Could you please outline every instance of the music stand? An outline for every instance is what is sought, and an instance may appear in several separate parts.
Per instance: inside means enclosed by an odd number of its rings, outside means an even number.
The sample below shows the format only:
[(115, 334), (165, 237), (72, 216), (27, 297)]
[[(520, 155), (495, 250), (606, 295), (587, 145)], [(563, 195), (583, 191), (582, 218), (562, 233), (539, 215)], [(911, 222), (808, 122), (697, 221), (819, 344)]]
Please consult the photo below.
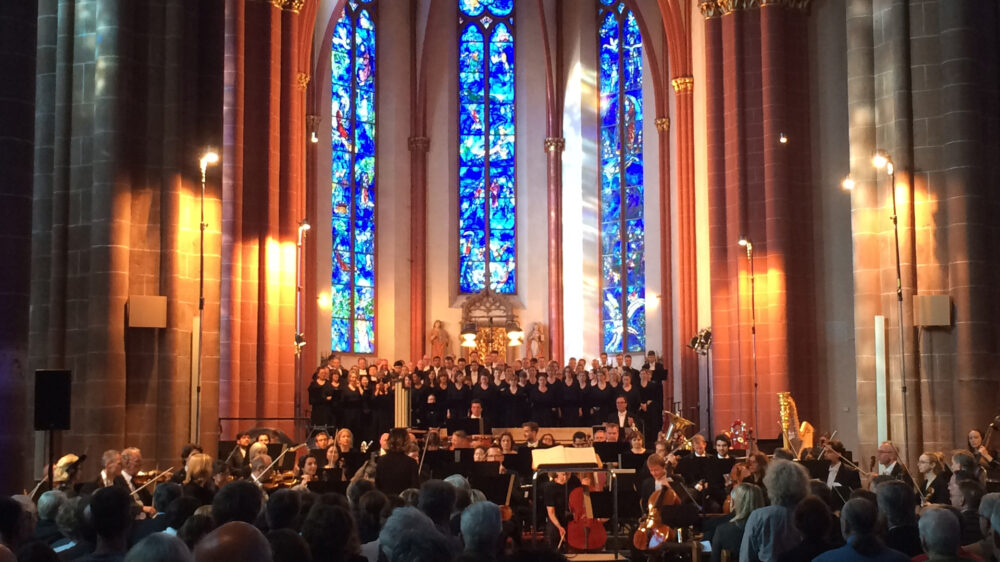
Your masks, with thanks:
[[(560, 472), (587, 472), (594, 473), (603, 472), (607, 474), (612, 496), (612, 530), (616, 545), (620, 545), (620, 536), (618, 522), (618, 485), (616, 471), (609, 468), (599, 468), (594, 464), (571, 464), (541, 465), (536, 468), (532, 477), (532, 496), (534, 508), (532, 512), (532, 542), (537, 547), (538, 535), (538, 479), (541, 474)], [(619, 557), (618, 547), (614, 551), (614, 559), (618, 561)]]

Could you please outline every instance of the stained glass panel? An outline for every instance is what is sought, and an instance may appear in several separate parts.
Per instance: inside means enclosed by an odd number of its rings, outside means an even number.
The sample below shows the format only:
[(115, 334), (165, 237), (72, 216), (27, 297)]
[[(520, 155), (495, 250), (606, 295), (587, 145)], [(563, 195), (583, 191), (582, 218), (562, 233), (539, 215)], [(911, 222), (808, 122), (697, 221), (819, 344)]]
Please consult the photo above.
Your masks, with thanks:
[(622, 0), (599, 0), (599, 27), (600, 164), (600, 218), (602, 344), (605, 353), (640, 352), (645, 348), (644, 192), (643, 185), (642, 136), (643, 115), (642, 98), (642, 43), (638, 25), (633, 13), (626, 9)]
[(458, 119), (459, 147), (459, 286), (462, 293), (479, 293), (489, 285), (491, 290), (503, 293), (516, 293), (515, 85), (513, 18), (513, 0), (458, 0), (460, 30), (458, 67), (459, 115)]
[(376, 124), (375, 98), (376, 76), (376, 38), (374, 8), (377, 0), (357, 0), (348, 4), (334, 28), (331, 46), (331, 231), (332, 248), (331, 289), (331, 347), (336, 352), (370, 353), (374, 351), (375, 329), (375, 264)]

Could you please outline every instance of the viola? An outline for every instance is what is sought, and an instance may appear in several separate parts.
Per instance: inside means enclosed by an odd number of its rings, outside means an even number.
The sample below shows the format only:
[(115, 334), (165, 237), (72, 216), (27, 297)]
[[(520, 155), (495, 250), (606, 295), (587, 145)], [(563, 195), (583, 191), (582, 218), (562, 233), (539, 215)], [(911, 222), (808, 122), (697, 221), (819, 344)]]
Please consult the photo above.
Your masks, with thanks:
[(592, 506), (590, 498), (590, 489), (586, 486), (580, 486), (572, 491), (569, 496), (569, 508), (573, 515), (573, 520), (568, 523), (567, 528), (566, 539), (571, 548), (580, 551), (591, 551), (603, 549), (607, 539), (607, 534), (603, 524), (600, 520), (593, 518)]
[(674, 531), (670, 526), (663, 524), (659, 509), (664, 506), (676, 506), (681, 504), (681, 499), (669, 485), (665, 485), (653, 492), (648, 501), (647, 514), (639, 520), (637, 529), (633, 535), (633, 545), (640, 551), (654, 550), (658, 549), (672, 537)]

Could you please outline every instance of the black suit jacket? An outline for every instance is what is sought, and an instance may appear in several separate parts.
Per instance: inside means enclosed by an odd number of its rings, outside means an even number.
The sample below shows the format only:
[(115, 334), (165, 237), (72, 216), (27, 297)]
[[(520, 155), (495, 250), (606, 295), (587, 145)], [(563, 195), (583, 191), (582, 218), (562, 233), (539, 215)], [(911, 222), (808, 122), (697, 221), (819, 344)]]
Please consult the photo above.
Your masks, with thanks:
[(410, 488), (419, 488), (418, 466), (417, 462), (403, 453), (394, 451), (377, 458), (375, 477), (375, 488), (390, 496), (397, 495), (404, 490)]
[[(626, 411), (626, 425), (621, 425), (619, 422), (618, 412), (616, 408), (608, 417), (606, 421), (613, 423), (618, 424), (620, 429), (623, 430), (628, 427), (628, 418), (631, 418), (641, 433), (645, 426), (644, 421), (636, 412), (630, 411)], [(624, 439), (624, 432), (620, 432), (621, 439)]]
[(851, 492), (857, 489), (861, 488), (860, 474), (842, 462), (834, 480), (835, 485), (831, 490), (831, 498), (834, 510), (839, 509), (850, 497)]

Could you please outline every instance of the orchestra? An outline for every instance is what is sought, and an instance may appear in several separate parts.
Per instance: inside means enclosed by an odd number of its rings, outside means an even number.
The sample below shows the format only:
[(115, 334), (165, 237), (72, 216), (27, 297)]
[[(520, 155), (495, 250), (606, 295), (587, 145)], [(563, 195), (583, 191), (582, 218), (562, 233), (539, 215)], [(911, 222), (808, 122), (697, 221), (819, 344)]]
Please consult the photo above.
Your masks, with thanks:
[[(566, 368), (535, 359), (507, 367), (492, 357), (483, 365), (474, 352), (468, 361), (437, 357), (410, 364), (380, 362), (347, 367), (333, 356), (317, 368), (308, 390), (311, 422), (306, 443), (296, 444), (280, 432), (263, 427), (240, 432), (220, 444), (217, 461), (196, 444), (185, 444), (178, 469), (141, 471), (142, 454), (135, 446), (102, 453), (100, 474), (93, 482), (76, 482), (84, 455), (66, 454), (54, 468), (57, 487), (72, 497), (116, 485), (130, 494), (136, 519), (157, 516), (151, 499), (158, 483), (172, 480), (199, 505), (210, 505), (216, 492), (233, 480), (250, 480), (265, 499), (277, 490), (346, 494), (347, 487), (362, 480), (388, 496), (411, 497), (423, 482), (461, 474), (480, 495), (500, 506), (507, 536), (536, 532), (555, 549), (582, 551), (600, 549), (610, 540), (655, 559), (666, 545), (700, 539), (707, 544), (732, 545), (733, 521), (742, 522), (754, 508), (769, 504), (765, 476), (772, 460), (743, 422), (713, 436), (694, 431), (694, 423), (663, 409), (662, 386), (667, 377), (653, 356), (640, 370), (632, 369), (630, 360), (611, 365), (571, 360)], [(798, 423), (793, 401), (785, 392), (781, 404), (792, 416), (782, 427), (787, 443), (775, 448), (775, 457), (792, 459), (808, 473), (814, 493), (826, 498), (834, 515), (860, 490), (896, 479), (911, 487), (922, 505), (948, 503), (966, 507), (976, 492), (969, 479), (988, 487), (1000, 462), (990, 444), (993, 431), (970, 430), (967, 447), (947, 454), (925, 451), (911, 473), (892, 442), (881, 443), (867, 470), (854, 461), (842, 442), (823, 432), (815, 445), (791, 434)], [(533, 493), (534, 452), (561, 446), (593, 451), (592, 467), (539, 474), (540, 487)], [(392, 427), (396, 392), (408, 394), (411, 420), (409, 427)], [(615, 529), (605, 507), (606, 494), (616, 494), (622, 516)], [(535, 505), (541, 510), (540, 529), (530, 529)], [(44, 478), (30, 496), (35, 498), (49, 488)], [(716, 529), (726, 530), (713, 542)]]

